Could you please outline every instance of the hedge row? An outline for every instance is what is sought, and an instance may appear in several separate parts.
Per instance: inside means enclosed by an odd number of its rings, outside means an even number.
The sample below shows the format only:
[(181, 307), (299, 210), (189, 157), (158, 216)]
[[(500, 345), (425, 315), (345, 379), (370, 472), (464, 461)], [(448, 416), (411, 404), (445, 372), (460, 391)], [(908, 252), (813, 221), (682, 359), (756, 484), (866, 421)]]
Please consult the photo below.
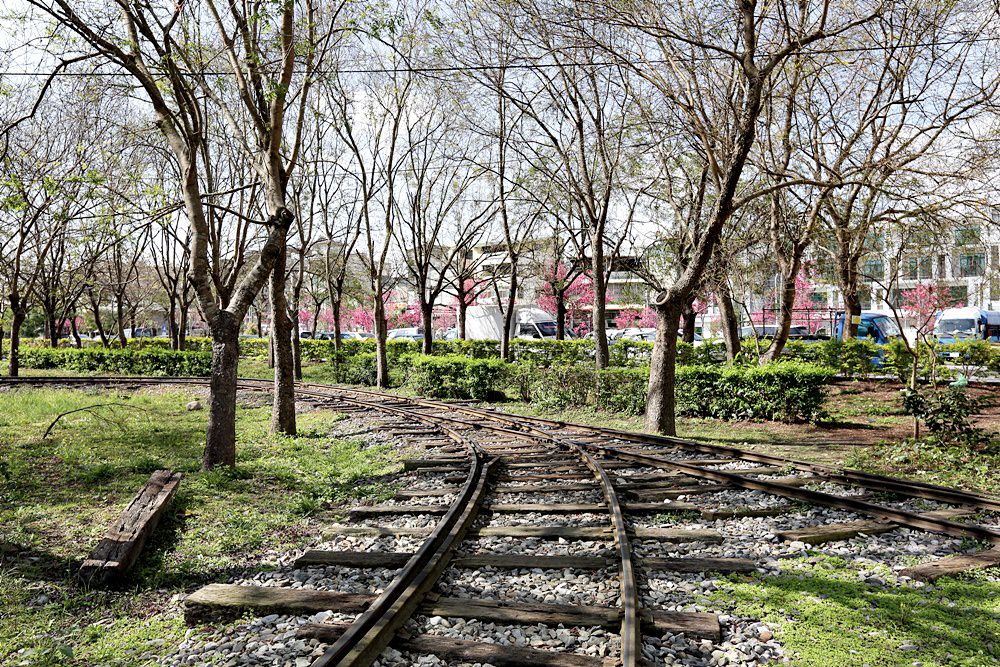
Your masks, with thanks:
[(180, 352), (153, 348), (144, 350), (105, 348), (64, 349), (34, 348), (27, 347), (20, 351), (21, 367), (39, 369), (59, 369), (86, 372), (97, 372), (119, 374), (173, 376), (204, 376), (211, 374), (211, 352)]

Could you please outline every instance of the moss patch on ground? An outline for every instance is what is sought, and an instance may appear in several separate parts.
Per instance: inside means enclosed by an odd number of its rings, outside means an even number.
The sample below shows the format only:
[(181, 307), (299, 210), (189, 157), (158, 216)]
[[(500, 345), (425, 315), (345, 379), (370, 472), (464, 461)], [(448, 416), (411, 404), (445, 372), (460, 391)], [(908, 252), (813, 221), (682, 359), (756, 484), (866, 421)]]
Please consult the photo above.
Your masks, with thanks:
[[(383, 446), (362, 449), (358, 443), (328, 436), (340, 414), (320, 410), (300, 415), (298, 438), (269, 436), (270, 411), (266, 400), (246, 395), (238, 410), (238, 461), (235, 470), (199, 471), (207, 412), (184, 409), (200, 390), (183, 388), (148, 388), (133, 392), (23, 388), (0, 393), (0, 664), (139, 665), (170, 651), (185, 636), (183, 621), (169, 605), (171, 597), (245, 568), (254, 568), (282, 553), (309, 543), (320, 533), (316, 514), (350, 497), (386, 497), (393, 490), (386, 477), (399, 468), (394, 453)], [(103, 592), (84, 589), (72, 579), (77, 567), (127, 502), (159, 467), (185, 472), (178, 493), (129, 580), (122, 590)], [(98, 404), (112, 404), (66, 415), (42, 438), (47, 428), (59, 414)]]

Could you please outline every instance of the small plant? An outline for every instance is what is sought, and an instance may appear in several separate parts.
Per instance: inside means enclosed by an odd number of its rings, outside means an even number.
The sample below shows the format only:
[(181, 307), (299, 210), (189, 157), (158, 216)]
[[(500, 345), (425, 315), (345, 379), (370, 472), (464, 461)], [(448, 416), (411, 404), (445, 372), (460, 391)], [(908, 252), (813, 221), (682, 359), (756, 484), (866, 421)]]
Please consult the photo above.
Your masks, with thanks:
[(908, 388), (901, 391), (904, 410), (924, 423), (929, 433), (939, 445), (961, 445), (979, 449), (993, 440), (991, 434), (973, 424), (970, 418), (981, 409), (981, 402), (972, 397), (967, 393), (965, 384), (955, 383), (943, 391), (921, 391)]

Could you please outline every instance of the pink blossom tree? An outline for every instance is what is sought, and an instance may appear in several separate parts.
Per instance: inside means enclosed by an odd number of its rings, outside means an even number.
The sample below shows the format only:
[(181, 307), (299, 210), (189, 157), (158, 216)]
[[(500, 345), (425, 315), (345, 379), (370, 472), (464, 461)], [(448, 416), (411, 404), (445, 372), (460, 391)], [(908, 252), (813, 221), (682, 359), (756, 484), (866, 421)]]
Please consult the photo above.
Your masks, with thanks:
[(593, 282), (590, 277), (583, 273), (575, 273), (572, 268), (561, 262), (548, 262), (543, 269), (544, 282), (541, 293), (538, 298), (538, 304), (542, 309), (555, 314), (557, 329), (557, 339), (564, 339), (567, 322), (572, 330), (580, 330), (580, 324), (585, 322), (588, 315), (588, 307), (593, 307), (595, 296)]
[(622, 329), (635, 327), (646, 328), (655, 328), (657, 319), (656, 313), (653, 309), (646, 307), (640, 311), (633, 309), (626, 309), (621, 311), (616, 318), (615, 323), (617, 328)]

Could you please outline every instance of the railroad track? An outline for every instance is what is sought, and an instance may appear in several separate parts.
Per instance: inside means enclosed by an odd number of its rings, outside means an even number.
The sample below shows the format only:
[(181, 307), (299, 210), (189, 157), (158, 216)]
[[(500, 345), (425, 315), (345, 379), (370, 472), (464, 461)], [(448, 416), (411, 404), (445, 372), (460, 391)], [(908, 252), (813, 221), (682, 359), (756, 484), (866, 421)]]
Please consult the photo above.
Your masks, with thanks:
[[(499, 413), (467, 404), (398, 397), (367, 390), (301, 383), (297, 399), (345, 412), (380, 416), (382, 429), (423, 450), (419, 457), (404, 462), (414, 488), (402, 490), (391, 502), (351, 510), (355, 524), (333, 527), (338, 537), (420, 541), (420, 548), (375, 553), (335, 549), (310, 550), (295, 563), (297, 568), (390, 568), (396, 574), (378, 595), (247, 585), (209, 585), (186, 601), (192, 622), (219, 612), (310, 613), (337, 608), (347, 615), (339, 622), (306, 623), (297, 634), (326, 646), (311, 666), (374, 664), (390, 644), (404, 655), (433, 654), (451, 662), (569, 667), (616, 664), (630, 666), (662, 662), (655, 638), (669, 636), (718, 643), (724, 634), (716, 614), (657, 608), (653, 596), (658, 571), (672, 573), (754, 571), (761, 563), (716, 553), (711, 547), (731, 537), (709, 526), (756, 517), (779, 517), (818, 506), (833, 520), (819, 525), (778, 531), (774, 537), (793, 544), (816, 544), (890, 532), (901, 527), (1000, 545), (996, 516), (1000, 498), (688, 440)], [(570, 638), (609, 629), (618, 633), (610, 652), (587, 653), (574, 638), (546, 650), (443, 637), (417, 618), (446, 618), (514, 627), (542, 625), (586, 629)], [(512, 575), (510, 585), (529, 589), (501, 591), (495, 597), (471, 598), (468, 587), (451, 597), (466, 571), (541, 572), (541, 577), (581, 572), (584, 590), (616, 578), (617, 593), (596, 601), (578, 594), (568, 603), (532, 601), (532, 578)], [(1000, 564), (1000, 546), (974, 554), (951, 556), (903, 571), (915, 579)], [(17, 378), (18, 383), (110, 385), (203, 384), (202, 378), (73, 378)], [(479, 552), (469, 545), (496, 540), (541, 546), (553, 540), (565, 543), (562, 553)], [(269, 381), (240, 380), (244, 389), (268, 391)], [(661, 557), (679, 544), (691, 546), (683, 556)], [(755, 507), (740, 503), (747, 497), (768, 499)], [(425, 526), (401, 525), (399, 519), (422, 521)]]

